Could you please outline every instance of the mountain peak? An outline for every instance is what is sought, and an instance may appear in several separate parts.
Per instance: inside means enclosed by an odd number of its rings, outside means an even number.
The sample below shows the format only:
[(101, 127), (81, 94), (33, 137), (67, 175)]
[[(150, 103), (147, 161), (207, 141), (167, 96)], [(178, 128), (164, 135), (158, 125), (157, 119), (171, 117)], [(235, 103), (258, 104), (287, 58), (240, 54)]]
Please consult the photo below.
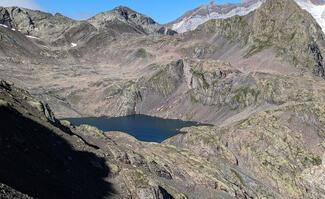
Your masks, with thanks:
[(177, 33), (164, 27), (151, 18), (128, 7), (124, 6), (118, 6), (112, 10), (105, 12), (103, 12), (87, 20), (91, 24), (100, 30), (111, 30), (112, 28), (116, 29), (120, 32), (134, 32), (142, 34), (165, 34), (172, 35)]
[(158, 23), (151, 18), (145, 15), (131, 9), (131, 8), (124, 6), (119, 6), (115, 8), (114, 7), (113, 11), (126, 20), (135, 20), (137, 19), (144, 20), (149, 24), (156, 24)]
[(210, 1), (208, 4), (209, 7), (213, 7), (212, 8), (217, 6), (216, 2), (214, 1)]

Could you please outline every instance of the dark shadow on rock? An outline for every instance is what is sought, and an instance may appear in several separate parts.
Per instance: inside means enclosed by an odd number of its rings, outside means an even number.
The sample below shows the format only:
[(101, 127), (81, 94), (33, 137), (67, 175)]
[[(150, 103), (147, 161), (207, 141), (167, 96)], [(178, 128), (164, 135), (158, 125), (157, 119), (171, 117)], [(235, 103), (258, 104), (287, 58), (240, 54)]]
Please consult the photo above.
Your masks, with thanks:
[(60, 198), (65, 199), (73, 198), (78, 199), (96, 199), (107, 198), (114, 193), (111, 184), (103, 179), (109, 175), (109, 170), (105, 163), (105, 159), (98, 157), (93, 153), (74, 150), (67, 141), (56, 133), (61, 131), (54, 127), (41, 124), (23, 116), (18, 112), (5, 107), (0, 107), (0, 181), (21, 192), (37, 198), (56, 199)]

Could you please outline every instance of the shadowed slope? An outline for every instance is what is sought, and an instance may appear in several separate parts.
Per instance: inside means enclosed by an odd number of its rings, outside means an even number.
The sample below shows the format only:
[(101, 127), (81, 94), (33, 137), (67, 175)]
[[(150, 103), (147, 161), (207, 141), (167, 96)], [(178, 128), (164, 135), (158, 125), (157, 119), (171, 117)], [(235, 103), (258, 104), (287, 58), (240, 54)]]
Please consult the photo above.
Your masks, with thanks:
[[(79, 142), (73, 143), (83, 147), (91, 147), (82, 142), (82, 140), (76, 140), (75, 136), (71, 136), (50, 124), (50, 123), (43, 119), (40, 113), (22, 103), (15, 104), (21, 99), (14, 98), (12, 101), (2, 87), (0, 94), (0, 119), (1, 123), (0, 142), (0, 182), (1, 182), (21, 192), (37, 198), (75, 198), (107, 198), (113, 191), (111, 185), (103, 179), (109, 175), (109, 169), (105, 164), (105, 160), (92, 153), (84, 151), (77, 151), (73, 149), (70, 142)], [(34, 102), (28, 101), (28, 103), (37, 104)]]

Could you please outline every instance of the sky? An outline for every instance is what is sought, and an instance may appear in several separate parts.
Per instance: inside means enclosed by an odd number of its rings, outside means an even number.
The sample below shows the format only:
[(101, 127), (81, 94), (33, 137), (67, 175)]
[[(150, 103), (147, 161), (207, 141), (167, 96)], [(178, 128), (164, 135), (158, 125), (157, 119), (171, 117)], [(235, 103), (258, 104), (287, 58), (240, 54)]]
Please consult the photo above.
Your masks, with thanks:
[[(183, 14), (187, 11), (197, 7), (203, 4), (211, 3), (211, 0), (0, 0), (0, 6), (17, 6), (34, 9), (40, 10), (52, 13), (60, 13), (71, 18), (80, 20), (82, 19), (86, 19), (100, 12), (110, 10), (120, 5), (126, 6), (131, 8), (139, 12), (151, 17), (158, 22), (163, 24), (174, 20)], [(220, 4), (227, 3), (237, 3), (241, 0), (216, 0), (216, 3)]]

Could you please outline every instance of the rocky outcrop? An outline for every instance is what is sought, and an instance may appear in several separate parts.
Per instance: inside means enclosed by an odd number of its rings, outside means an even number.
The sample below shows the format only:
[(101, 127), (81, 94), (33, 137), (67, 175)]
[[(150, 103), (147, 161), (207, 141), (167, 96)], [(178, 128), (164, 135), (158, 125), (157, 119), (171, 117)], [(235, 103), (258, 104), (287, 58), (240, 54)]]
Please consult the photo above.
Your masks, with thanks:
[(311, 44), (310, 43), (309, 48), (311, 52), (314, 56), (314, 59), (316, 63), (314, 70), (314, 72), (315, 74), (324, 78), (325, 77), (325, 73), (324, 62), (322, 54), (317, 44), (313, 43), (315, 44)]
[(46, 13), (39, 11), (35, 11), (23, 8), (13, 7), (9, 7), (7, 8), (1, 7), (0, 12), (7, 13), (1, 18), (6, 23), (1, 23), (7, 26), (23, 33), (23, 34), (30, 35), (37, 37), (42, 38), (47, 41), (52, 41), (58, 38), (61, 34), (72, 26), (77, 23), (73, 20), (63, 16), (59, 14), (54, 15)]
[(13, 199), (11, 198), (20, 199), (31, 199), (33, 198), (28, 196), (24, 194), (23, 194), (20, 192), (11, 188), (4, 184), (0, 183), (0, 197), (4, 199)]
[[(322, 174), (322, 159), (324, 152), (324, 122), (323, 118), (324, 114), (324, 109), (319, 103), (310, 103), (296, 104), (288, 103), (280, 107), (272, 109), (261, 113), (254, 114), (247, 118), (222, 128), (204, 127), (197, 127), (182, 129), (185, 133), (169, 139), (165, 143), (172, 144), (182, 149), (185, 148), (206, 159), (213, 162), (224, 160), (234, 165), (238, 165), (244, 171), (249, 171), (255, 179), (263, 181), (267, 185), (278, 192), (286, 198), (320, 198), (324, 197), (324, 180)], [(317, 172), (319, 177), (315, 177)]]

